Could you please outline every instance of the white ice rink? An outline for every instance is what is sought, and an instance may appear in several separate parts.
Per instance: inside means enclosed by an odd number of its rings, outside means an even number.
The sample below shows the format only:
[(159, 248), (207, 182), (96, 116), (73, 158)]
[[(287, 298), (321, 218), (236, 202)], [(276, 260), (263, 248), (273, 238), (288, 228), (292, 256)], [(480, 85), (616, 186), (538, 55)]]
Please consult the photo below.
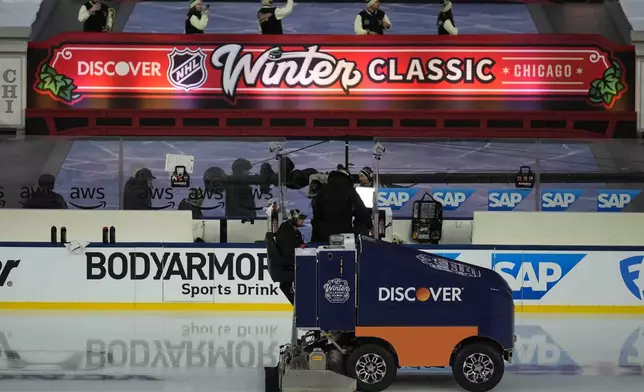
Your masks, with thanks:
[[(289, 339), (290, 314), (281, 313), (106, 313), (40, 312), (0, 312), (0, 391), (174, 391), (224, 392), (263, 390), (263, 366), (276, 364), (278, 346)], [(495, 391), (545, 392), (550, 391), (618, 392), (644, 392), (644, 316), (517, 314), (517, 341), (513, 364), (506, 368), (506, 376)], [(460, 391), (447, 370), (402, 369), (396, 383), (387, 391)]]

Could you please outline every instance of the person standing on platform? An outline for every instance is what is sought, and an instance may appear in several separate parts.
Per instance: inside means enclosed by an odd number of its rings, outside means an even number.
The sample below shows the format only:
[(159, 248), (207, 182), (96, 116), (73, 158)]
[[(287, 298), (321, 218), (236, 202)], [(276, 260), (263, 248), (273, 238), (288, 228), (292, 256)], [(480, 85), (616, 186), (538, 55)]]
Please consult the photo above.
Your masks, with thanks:
[(262, 6), (258, 12), (257, 15), (260, 33), (264, 35), (283, 35), (282, 20), (292, 12), (294, 5), (293, 0), (287, 0), (285, 7), (274, 7), (273, 0), (262, 0)]
[(354, 23), (354, 32), (358, 35), (383, 35), (385, 30), (390, 30), (392, 26), (388, 17), (385, 12), (379, 9), (380, 1), (378, 0), (366, 0), (367, 7), (356, 16)]
[(79, 22), (83, 23), (83, 32), (102, 32), (111, 31), (114, 21), (114, 10), (110, 11), (110, 7), (102, 3), (102, 0), (90, 0), (81, 6), (78, 16)]
[(209, 6), (204, 7), (202, 0), (190, 0), (190, 9), (187, 14), (185, 22), (185, 34), (203, 34), (208, 24), (209, 16)]
[(437, 19), (437, 27), (439, 35), (458, 35), (458, 30), (454, 21), (452, 9), (452, 2), (449, 0), (439, 0), (439, 2), (441, 9)]

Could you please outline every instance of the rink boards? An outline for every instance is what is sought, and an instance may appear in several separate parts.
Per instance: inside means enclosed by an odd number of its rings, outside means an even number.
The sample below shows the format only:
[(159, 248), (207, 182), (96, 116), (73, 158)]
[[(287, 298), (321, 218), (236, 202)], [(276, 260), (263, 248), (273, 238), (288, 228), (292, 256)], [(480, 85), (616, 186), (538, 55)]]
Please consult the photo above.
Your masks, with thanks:
[[(122, 244), (112, 245), (71, 243), (67, 245), (2, 243), (0, 247), (0, 308), (7, 309), (142, 310), (235, 310), (258, 311), (290, 310), (290, 306), (268, 274), (266, 250), (258, 244), (239, 244), (208, 246), (201, 244)], [(420, 248), (426, 251), (494, 270), (501, 274), (512, 288), (517, 311), (553, 312), (609, 312), (644, 313), (644, 276), (641, 272), (644, 258), (644, 247), (567, 247), (471, 246)], [(427, 282), (428, 287), (440, 287), (440, 282)]]

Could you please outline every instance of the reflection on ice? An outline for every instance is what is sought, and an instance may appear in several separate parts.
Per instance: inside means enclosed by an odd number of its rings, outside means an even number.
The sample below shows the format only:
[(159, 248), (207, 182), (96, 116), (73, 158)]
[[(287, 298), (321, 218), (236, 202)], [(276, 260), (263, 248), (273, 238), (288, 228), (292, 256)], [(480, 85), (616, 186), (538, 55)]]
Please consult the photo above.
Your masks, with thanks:
[[(112, 385), (108, 390), (123, 391), (123, 386), (144, 381), (157, 381), (149, 385), (164, 384), (163, 389), (195, 391), (216, 382), (218, 391), (262, 390), (263, 366), (272, 366), (276, 363), (279, 346), (290, 339), (290, 313), (124, 314), (97, 313), (92, 314), (38, 313), (34, 314), (5, 312), (0, 330), (0, 390), (86, 390), (92, 390), (98, 381)], [(589, 391), (641, 391), (644, 362), (644, 317), (605, 315), (598, 316), (532, 315), (518, 314), (515, 332), (517, 336), (513, 362), (506, 367), (506, 376), (496, 391), (527, 391), (534, 392), (571, 389)], [(457, 387), (451, 376), (451, 369), (422, 369), (402, 368), (398, 381), (389, 389), (394, 392), (408, 390), (452, 391)]]

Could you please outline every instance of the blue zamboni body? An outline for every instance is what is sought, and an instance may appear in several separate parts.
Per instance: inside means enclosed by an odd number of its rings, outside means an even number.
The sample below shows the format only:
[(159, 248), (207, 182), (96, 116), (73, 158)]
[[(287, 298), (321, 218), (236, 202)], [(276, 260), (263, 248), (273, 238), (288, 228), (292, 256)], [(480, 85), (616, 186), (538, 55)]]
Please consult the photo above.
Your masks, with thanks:
[[(510, 360), (514, 339), (514, 306), (511, 289), (499, 274), (491, 270), (421, 251), (410, 247), (383, 242), (364, 237), (359, 240), (360, 252), (350, 245), (338, 250), (324, 247), (299, 252), (296, 258), (295, 307), (295, 324), (298, 329), (348, 332), (360, 336), (372, 336), (387, 341), (398, 353), (401, 366), (448, 366), (450, 361), (449, 353), (464, 340), (478, 338), (493, 342), (502, 350), (506, 359)], [(400, 335), (425, 336), (422, 340), (443, 353), (421, 358), (412, 352), (406, 337)], [(420, 341), (417, 349), (422, 350), (424, 345)]]

